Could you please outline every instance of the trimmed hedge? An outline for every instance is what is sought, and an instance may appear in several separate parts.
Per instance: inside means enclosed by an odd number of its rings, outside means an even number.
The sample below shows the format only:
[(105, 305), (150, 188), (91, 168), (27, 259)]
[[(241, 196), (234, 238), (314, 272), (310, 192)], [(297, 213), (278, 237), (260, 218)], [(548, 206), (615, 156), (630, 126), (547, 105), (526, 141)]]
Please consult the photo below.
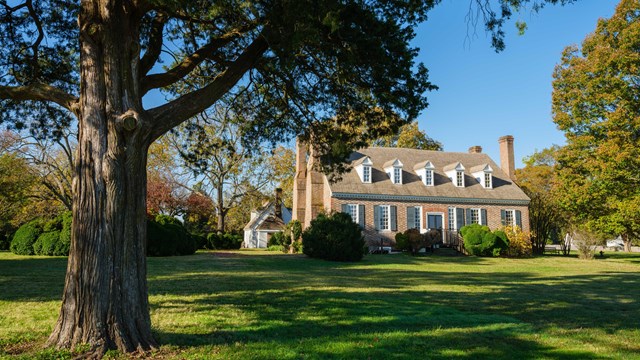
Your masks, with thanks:
[(197, 249), (197, 244), (196, 239), (189, 234), (180, 221), (171, 217), (164, 215), (158, 215), (155, 220), (148, 220), (147, 225), (147, 256), (162, 256), (189, 255), (193, 254)]
[(462, 227), (460, 231), (463, 238), (465, 248), (471, 255), (482, 256), (498, 256), (508, 249), (508, 240), (506, 234), (501, 231), (492, 232), (487, 226), (476, 224), (473, 224)]
[(40, 235), (37, 240), (33, 246), (35, 255), (42, 255), (51, 256), (55, 255), (55, 251), (57, 246), (60, 241), (60, 230), (52, 230), (54, 231), (45, 232)]
[(207, 240), (209, 249), (215, 249), (219, 250), (226, 249), (240, 249), (243, 240), (242, 236), (231, 233), (211, 233), (207, 236)]
[(360, 261), (366, 252), (364, 238), (361, 232), (359, 225), (352, 221), (350, 215), (343, 213), (335, 213), (330, 215), (321, 214), (311, 221), (310, 226), (302, 233), (303, 253), (310, 257), (336, 261)]
[(11, 242), (10, 249), (13, 253), (20, 255), (33, 255), (35, 254), (33, 246), (42, 232), (42, 220), (35, 220), (21, 226), (15, 233)]

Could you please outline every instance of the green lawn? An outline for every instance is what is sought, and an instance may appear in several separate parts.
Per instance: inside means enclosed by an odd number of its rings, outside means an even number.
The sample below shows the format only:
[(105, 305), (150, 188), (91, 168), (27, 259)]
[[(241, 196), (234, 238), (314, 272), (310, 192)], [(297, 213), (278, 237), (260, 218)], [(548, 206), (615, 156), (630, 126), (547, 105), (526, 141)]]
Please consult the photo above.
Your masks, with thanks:
[[(193, 256), (149, 259), (149, 284), (152, 324), (161, 349), (149, 357), (189, 359), (413, 359), (444, 358), (573, 359), (640, 358), (640, 255), (606, 254), (604, 259), (585, 261), (573, 257), (549, 256), (528, 259), (387, 255), (372, 255), (355, 264), (335, 263), (310, 259), (297, 255), (282, 255), (258, 251), (242, 251), (233, 253), (199, 253)], [(59, 309), (66, 258), (23, 257), (0, 252), (0, 357), (15, 356), (49, 358), (71, 357), (70, 353), (42, 350), (41, 346), (54, 324)]]

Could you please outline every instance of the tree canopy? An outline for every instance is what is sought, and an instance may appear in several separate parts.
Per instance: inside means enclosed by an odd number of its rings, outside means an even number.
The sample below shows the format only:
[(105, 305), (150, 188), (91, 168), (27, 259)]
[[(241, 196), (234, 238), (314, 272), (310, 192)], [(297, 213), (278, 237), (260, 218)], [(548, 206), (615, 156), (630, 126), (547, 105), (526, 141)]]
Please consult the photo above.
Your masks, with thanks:
[(599, 20), (595, 32), (586, 37), (581, 47), (571, 46), (565, 49), (562, 56), (562, 63), (556, 67), (554, 74), (553, 108), (554, 120), (560, 129), (566, 133), (567, 145), (560, 151), (558, 175), (561, 182), (564, 206), (588, 224), (593, 231), (611, 236), (622, 235), (628, 250), (632, 239), (640, 238), (640, 147), (640, 25), (640, 3), (635, 0), (622, 0), (611, 18)]

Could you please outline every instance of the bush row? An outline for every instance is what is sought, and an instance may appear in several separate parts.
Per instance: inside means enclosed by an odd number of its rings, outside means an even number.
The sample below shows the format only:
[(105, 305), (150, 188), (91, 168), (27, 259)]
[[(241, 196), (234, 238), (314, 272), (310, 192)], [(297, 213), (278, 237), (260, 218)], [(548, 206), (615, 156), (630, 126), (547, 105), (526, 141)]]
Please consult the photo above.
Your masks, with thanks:
[(21, 226), (14, 235), (10, 245), (10, 249), (13, 253), (21, 255), (37, 255), (60, 256), (67, 256), (69, 252), (71, 239), (71, 212), (66, 212), (47, 222), (42, 219), (37, 219)]

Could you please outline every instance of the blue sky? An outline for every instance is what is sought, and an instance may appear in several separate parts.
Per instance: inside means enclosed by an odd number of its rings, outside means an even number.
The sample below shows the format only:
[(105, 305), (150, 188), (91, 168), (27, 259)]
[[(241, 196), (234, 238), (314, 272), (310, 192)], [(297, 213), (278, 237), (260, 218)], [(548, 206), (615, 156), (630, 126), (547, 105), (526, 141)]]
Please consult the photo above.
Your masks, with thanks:
[[(516, 167), (522, 167), (521, 158), (553, 144), (564, 144), (564, 136), (552, 121), (551, 109), (552, 73), (555, 66), (560, 60), (562, 50), (568, 45), (581, 43), (585, 36), (595, 30), (597, 19), (611, 17), (619, 0), (580, 0), (575, 4), (563, 6), (547, 6), (538, 14), (528, 11), (515, 15), (507, 26), (506, 49), (498, 54), (490, 47), (490, 39), (481, 25), (475, 30), (476, 34), (471, 40), (467, 39), (467, 25), (465, 19), (469, 4), (469, 0), (445, 0), (429, 14), (429, 19), (418, 28), (414, 45), (421, 49), (418, 60), (426, 65), (430, 73), (430, 80), (441, 89), (427, 94), (430, 105), (418, 118), (420, 128), (437, 140), (443, 143), (445, 151), (457, 151), (466, 152), (470, 146), (479, 145), (495, 160), (499, 162), (498, 137), (509, 134), (515, 137)], [(528, 27), (524, 35), (519, 36), (514, 24), (516, 20), (525, 21)], [(473, 28), (468, 31), (473, 35)]]

